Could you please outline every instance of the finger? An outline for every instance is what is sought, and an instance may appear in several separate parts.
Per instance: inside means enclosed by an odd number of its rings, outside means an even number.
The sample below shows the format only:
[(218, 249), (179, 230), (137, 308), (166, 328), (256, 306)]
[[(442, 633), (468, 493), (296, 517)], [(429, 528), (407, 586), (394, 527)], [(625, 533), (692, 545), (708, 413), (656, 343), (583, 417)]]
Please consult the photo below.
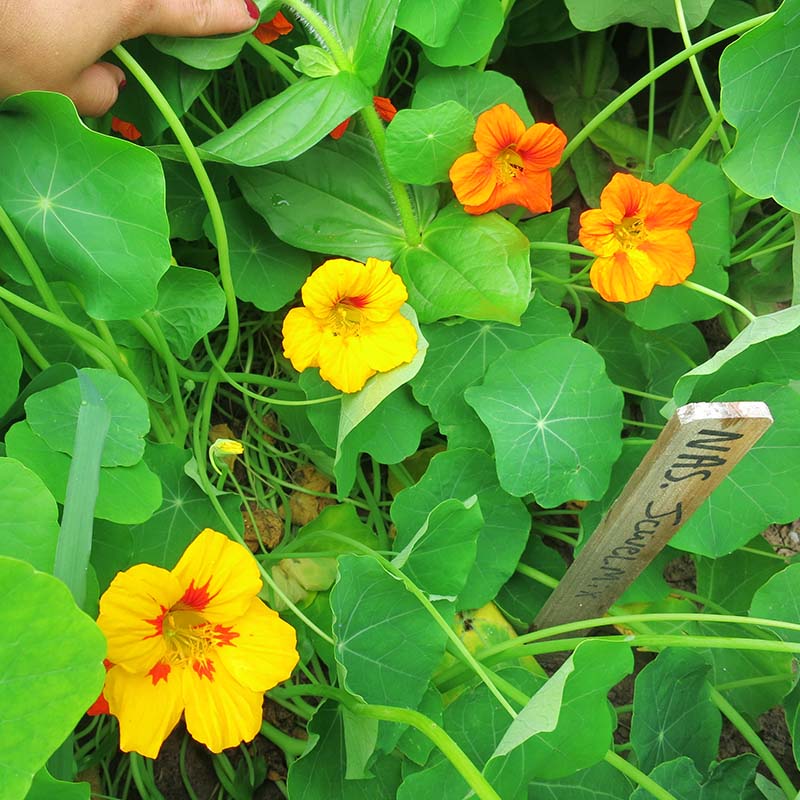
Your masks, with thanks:
[(135, 0), (131, 5), (127, 28), (124, 38), (132, 38), (148, 33), (172, 36), (206, 36), (216, 34), (241, 32), (253, 26), (260, 16), (260, 11), (253, 0)]
[(100, 116), (106, 113), (117, 100), (119, 88), (125, 78), (124, 72), (117, 66), (103, 62), (99, 62), (85, 69), (71, 86), (63, 87), (61, 91), (72, 99), (80, 114), (88, 116)]

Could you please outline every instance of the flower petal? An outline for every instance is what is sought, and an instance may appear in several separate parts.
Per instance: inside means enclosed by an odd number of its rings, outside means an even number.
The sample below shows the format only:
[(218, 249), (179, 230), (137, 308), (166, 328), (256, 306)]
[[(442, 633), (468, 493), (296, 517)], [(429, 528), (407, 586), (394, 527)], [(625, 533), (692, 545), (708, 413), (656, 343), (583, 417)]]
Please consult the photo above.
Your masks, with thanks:
[(523, 206), (533, 213), (549, 212), (552, 207), (552, 178), (549, 171), (530, 171), (526, 168), (523, 174), (506, 184), (499, 184), (492, 200), (496, 203), (495, 207), (499, 207), (509, 204), (514, 204)]
[(478, 115), (474, 137), (478, 152), (492, 160), (507, 147), (517, 144), (525, 133), (525, 126), (518, 113), (506, 104), (502, 103)]
[(671, 286), (681, 283), (689, 277), (695, 267), (695, 251), (689, 234), (682, 229), (650, 231), (647, 240), (640, 245), (639, 249), (642, 254), (649, 258), (657, 273), (656, 284), (666, 286)]
[(649, 197), (647, 212), (645, 218), (645, 224), (649, 231), (657, 229), (678, 229), (687, 231), (695, 220), (701, 203), (677, 191), (668, 184), (660, 184), (653, 187)]
[(619, 224), (625, 217), (640, 216), (646, 210), (646, 206), (653, 184), (642, 181), (627, 173), (616, 173), (603, 190), (600, 197), (600, 206), (612, 223)]
[(370, 276), (365, 264), (347, 259), (337, 258), (325, 261), (307, 279), (301, 290), (303, 303), (311, 313), (324, 321), (328, 318), (338, 303), (344, 299), (349, 297), (366, 295), (370, 282)]
[(233, 678), (248, 689), (262, 693), (290, 677), (299, 659), (296, 647), (296, 633), (294, 628), (280, 618), (276, 612), (269, 608), (260, 599), (255, 599), (246, 613), (233, 626), (236, 637), (231, 639), (229, 644), (221, 644), (216, 652), (216, 658), (222, 662)]
[(318, 355), (321, 341), (324, 330), (324, 324), (306, 308), (296, 308), (290, 310), (284, 320), (282, 331), (283, 339), (284, 356), (290, 359), (293, 366), (299, 373), (307, 368), (318, 366)]
[(562, 130), (555, 125), (547, 123), (536, 123), (523, 134), (516, 147), (517, 152), (522, 158), (526, 173), (530, 170), (547, 170), (558, 165), (567, 142), (566, 136)]
[(470, 152), (459, 157), (450, 168), (449, 175), (457, 199), (464, 205), (478, 205), (486, 203), (492, 195), (497, 185), (497, 180), (494, 165), (492, 160), (477, 152)]
[(590, 271), (590, 281), (595, 290), (606, 300), (612, 302), (631, 302), (645, 298), (651, 293), (656, 281), (657, 274), (648, 259), (641, 259), (635, 251), (624, 251), (620, 250), (614, 256), (597, 258)]
[(369, 257), (364, 268), (365, 280), (359, 281), (359, 285), (353, 288), (359, 293), (349, 295), (350, 301), (359, 308), (365, 319), (376, 322), (381, 322), (393, 317), (408, 298), (408, 293), (401, 277), (392, 271), (390, 262)]
[(156, 758), (164, 741), (179, 721), (183, 708), (181, 670), (173, 670), (166, 675), (160, 673), (158, 679), (147, 673), (132, 673), (119, 666), (114, 666), (108, 673), (104, 690), (110, 712), (119, 720), (120, 738), (120, 749), (126, 752), (133, 751), (150, 758)]
[(330, 333), (324, 336), (321, 344), (319, 357), (321, 377), (339, 390), (348, 393), (359, 391), (364, 385), (367, 379), (375, 374), (375, 370), (369, 366), (364, 355), (360, 337), (355, 335), (343, 336), (337, 336)]
[(263, 692), (257, 692), (243, 686), (234, 679), (219, 659), (208, 659), (208, 673), (189, 668), (182, 670), (182, 684), (187, 728), (191, 736), (208, 747), (213, 752), (218, 753), (229, 747), (237, 746), (243, 741), (251, 741), (259, 732), (262, 720)]
[(146, 564), (140, 564), (118, 574), (100, 599), (98, 625), (107, 639), (108, 646), (107, 659), (115, 664), (123, 664), (129, 671), (145, 673), (166, 654), (166, 647), (161, 632), (161, 620), (165, 612), (180, 598), (183, 591), (180, 584), (171, 573), (164, 569)]
[(200, 612), (208, 622), (230, 625), (245, 613), (262, 586), (256, 562), (249, 550), (220, 533), (211, 529), (204, 529), (188, 547), (172, 572), (185, 591), (179, 601), (180, 605)]
[(378, 372), (386, 372), (413, 359), (417, 351), (417, 332), (411, 322), (400, 314), (398, 312), (387, 321), (373, 324), (362, 323), (359, 337), (361, 341), (361, 353), (369, 367)]
[(580, 219), (580, 230), (578, 236), (580, 243), (586, 248), (600, 256), (606, 257), (611, 256), (621, 247), (614, 233), (614, 224), (609, 218), (605, 211), (598, 209), (591, 209), (582, 213)]

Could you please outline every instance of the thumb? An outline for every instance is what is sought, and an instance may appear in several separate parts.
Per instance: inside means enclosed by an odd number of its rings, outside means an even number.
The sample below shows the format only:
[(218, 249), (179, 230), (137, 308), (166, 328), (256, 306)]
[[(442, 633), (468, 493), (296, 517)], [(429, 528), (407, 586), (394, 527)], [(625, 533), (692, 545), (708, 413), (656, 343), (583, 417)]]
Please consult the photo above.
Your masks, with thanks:
[(92, 65), (79, 74), (78, 78), (69, 86), (64, 87), (60, 90), (72, 99), (76, 106), (79, 113), (88, 116), (100, 116), (106, 113), (116, 101), (120, 85), (124, 80), (124, 73), (119, 67), (105, 62), (101, 62)]
[(146, 34), (155, 34), (179, 37), (209, 36), (216, 34), (235, 33), (242, 32), (253, 26), (260, 16), (260, 10), (253, 0), (153, 0), (143, 3), (139, 0), (134, 0), (131, 7), (128, 27), (123, 38), (133, 38)]

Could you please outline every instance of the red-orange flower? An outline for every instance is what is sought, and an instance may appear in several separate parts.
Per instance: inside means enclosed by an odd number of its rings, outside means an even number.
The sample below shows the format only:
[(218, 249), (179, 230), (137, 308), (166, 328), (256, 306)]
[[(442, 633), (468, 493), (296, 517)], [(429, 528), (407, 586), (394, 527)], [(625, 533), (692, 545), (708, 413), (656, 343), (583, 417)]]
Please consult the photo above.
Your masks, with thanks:
[(289, 34), (293, 29), (293, 24), (279, 11), (272, 19), (267, 22), (261, 24), (254, 30), (253, 34), (262, 44), (269, 44), (275, 41), (281, 36)]
[[(379, 116), (387, 123), (391, 122), (396, 114), (397, 110), (389, 98), (378, 96), (373, 96), (373, 104)], [(351, 118), (349, 117), (334, 128), (330, 134), (331, 138), (337, 140), (341, 138), (348, 128)]]
[(552, 206), (552, 182), (550, 169), (559, 163), (566, 141), (564, 133), (555, 125), (538, 123), (527, 129), (518, 114), (506, 104), (500, 104), (478, 116), (474, 138), (477, 150), (460, 156), (453, 164), (449, 173), (456, 196), (469, 214), (482, 214), (508, 204), (519, 204), (534, 213), (550, 211)]
[(136, 141), (142, 137), (141, 133), (134, 124), (123, 120), (115, 116), (113, 116), (111, 124), (111, 130), (118, 133), (130, 141)]
[(581, 214), (579, 238), (581, 244), (598, 255), (590, 271), (590, 280), (596, 291), (605, 299), (611, 301), (631, 302), (648, 297), (655, 285), (672, 286), (685, 281), (694, 269), (695, 253), (688, 231), (697, 216), (700, 203), (665, 184), (655, 185), (625, 173), (616, 173), (600, 195), (600, 209), (591, 209)]

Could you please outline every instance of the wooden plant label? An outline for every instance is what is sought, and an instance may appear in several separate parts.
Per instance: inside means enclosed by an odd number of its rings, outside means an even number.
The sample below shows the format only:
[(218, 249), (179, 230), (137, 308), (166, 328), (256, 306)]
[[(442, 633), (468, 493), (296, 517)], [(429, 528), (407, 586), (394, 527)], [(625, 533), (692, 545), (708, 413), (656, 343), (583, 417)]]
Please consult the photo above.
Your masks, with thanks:
[(756, 442), (773, 421), (767, 405), (761, 402), (722, 403), (691, 403), (678, 408), (536, 618), (534, 627), (541, 629), (579, 620), (600, 617), (607, 611)]

